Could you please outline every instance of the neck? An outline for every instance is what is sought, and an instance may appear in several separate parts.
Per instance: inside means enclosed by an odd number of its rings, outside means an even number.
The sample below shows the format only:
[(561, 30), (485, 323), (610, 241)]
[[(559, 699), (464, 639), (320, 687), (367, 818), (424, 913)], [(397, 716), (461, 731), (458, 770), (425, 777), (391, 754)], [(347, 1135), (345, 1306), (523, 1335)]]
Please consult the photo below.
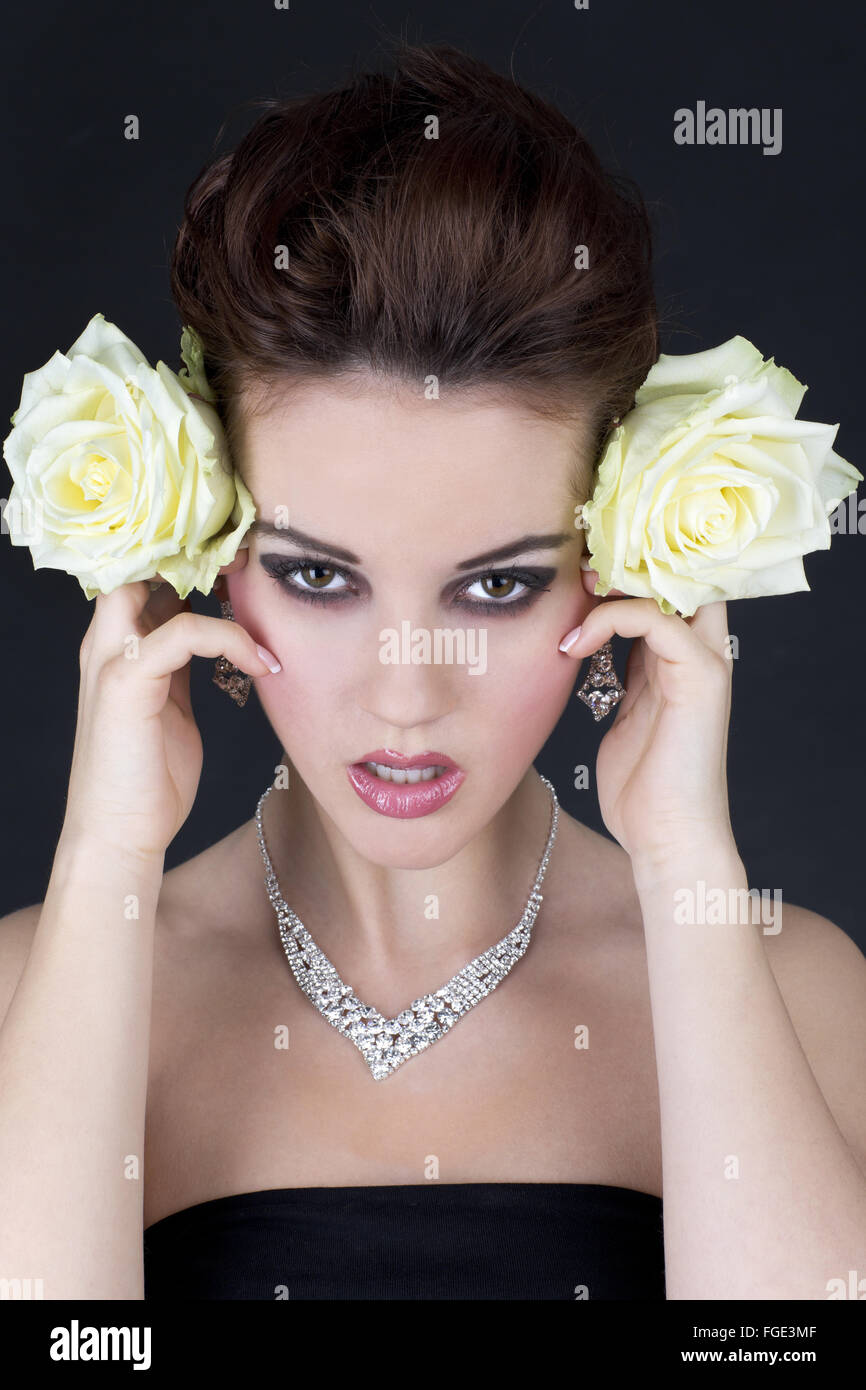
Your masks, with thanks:
[(409, 977), (444, 980), (513, 928), (523, 912), (550, 830), (551, 794), (531, 766), (506, 802), (473, 839), (445, 863), (432, 868), (397, 868), (378, 865), (357, 852), (307, 789), (283, 749), (280, 760), (289, 768), (289, 789), (272, 791), (263, 805), (263, 827), (268, 850), (283, 895), (342, 976), (363, 992), (364, 981), (378, 982), (380, 989)]

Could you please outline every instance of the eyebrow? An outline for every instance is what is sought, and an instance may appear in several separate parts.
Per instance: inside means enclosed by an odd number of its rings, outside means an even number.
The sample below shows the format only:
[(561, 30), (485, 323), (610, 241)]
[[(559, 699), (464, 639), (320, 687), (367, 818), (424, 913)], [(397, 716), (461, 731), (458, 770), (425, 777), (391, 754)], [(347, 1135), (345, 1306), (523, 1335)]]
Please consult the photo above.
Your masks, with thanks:
[[(559, 548), (573, 538), (569, 533), (547, 533), (543, 534), (527, 534), (515, 540), (457, 563), (455, 569), (462, 571), (479, 567), (484, 564), (504, 559), (530, 551)], [(360, 558), (349, 550), (290, 527), (278, 527), (272, 523), (262, 520), (255, 520), (250, 528), (250, 532), (271, 538), (290, 542), (356, 565), (362, 564)]]
[(359, 557), (349, 550), (321, 540), (294, 528), (288, 527), (278, 527), (272, 523), (262, 520), (255, 520), (248, 532), (275, 539), (284, 540), (302, 547), (306, 547), (353, 564), (360, 565), (361, 561)]
[(559, 548), (573, 538), (567, 533), (551, 533), (549, 534), (528, 534), (516, 540), (458, 563), (455, 568), (461, 570), (476, 568), (486, 563), (508, 558), (526, 552)]

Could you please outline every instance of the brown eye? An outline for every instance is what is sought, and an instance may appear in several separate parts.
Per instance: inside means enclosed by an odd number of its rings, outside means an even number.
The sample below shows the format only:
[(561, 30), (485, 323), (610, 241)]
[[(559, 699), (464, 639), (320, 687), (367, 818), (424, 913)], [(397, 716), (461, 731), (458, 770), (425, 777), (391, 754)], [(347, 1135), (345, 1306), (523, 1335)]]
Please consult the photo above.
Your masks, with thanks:
[(326, 588), (337, 571), (326, 566), (320, 565), (306, 565), (299, 568), (298, 572), (302, 577), (305, 583), (316, 589)]
[(261, 557), (261, 565), (286, 591), (309, 602), (331, 603), (338, 600), (344, 601), (354, 594), (348, 573), (335, 566), (311, 557), (301, 557), (293, 558), (277, 554), (269, 554)]
[(501, 574), (491, 574), (478, 581), (484, 590), (490, 597), (497, 598), (505, 597), (512, 593), (517, 582), (512, 576)]
[(513, 568), (489, 571), (473, 580), (460, 591), (459, 597), (463, 606), (490, 614), (507, 613), (517, 615), (531, 605), (541, 593), (547, 591), (547, 583), (555, 578), (556, 570), (551, 568), (529, 570)]

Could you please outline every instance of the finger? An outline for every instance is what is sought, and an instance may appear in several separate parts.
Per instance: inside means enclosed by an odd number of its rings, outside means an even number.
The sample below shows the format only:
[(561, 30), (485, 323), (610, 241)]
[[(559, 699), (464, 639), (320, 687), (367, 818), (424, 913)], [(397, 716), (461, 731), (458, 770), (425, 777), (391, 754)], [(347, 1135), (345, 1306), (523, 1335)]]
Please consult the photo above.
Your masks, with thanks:
[[(599, 577), (596, 571), (589, 568), (585, 568), (581, 561), (581, 569), (583, 585), (584, 589), (590, 594), (594, 594), (596, 585)], [(612, 588), (607, 595), (597, 595), (601, 600), (610, 597), (626, 597), (623, 591)]]
[(110, 592), (97, 594), (90, 623), (80, 644), (79, 663), (82, 680), (88, 684), (97, 679), (105, 664), (120, 654), (136, 655), (138, 643), (151, 626), (143, 617), (155, 591), (147, 579), (121, 585)]
[(626, 662), (626, 668), (622, 683), (625, 689), (626, 693), (617, 706), (617, 714), (626, 713), (635, 703), (648, 681), (645, 662), (646, 644), (639, 640), (632, 643)]
[[(664, 703), (643, 672), (637, 676), (627, 669), (624, 679), (626, 694), (616, 707), (616, 712), (612, 727), (629, 718), (630, 736), (646, 743), (650, 742)], [(633, 644), (635, 648), (645, 646), (642, 642)]]
[(678, 663), (699, 661), (703, 665), (711, 664), (715, 656), (682, 617), (662, 613), (653, 599), (628, 598), (596, 605), (585, 618), (582, 625), (567, 635), (559, 648), (576, 660), (596, 651), (615, 634), (631, 638), (644, 638), (650, 650), (663, 660)]
[(137, 630), (138, 622), (151, 596), (150, 583), (144, 579), (119, 586), (107, 594), (100, 593), (96, 595), (91, 622), (85, 637), (89, 656), (99, 659), (115, 655), (125, 636)]
[[(164, 581), (152, 587), (149, 600), (142, 614), (142, 623), (148, 634), (181, 612), (192, 612), (192, 606), (189, 598), (181, 599), (172, 585)], [(192, 705), (190, 689), (191, 663), (187, 663), (172, 673), (169, 688), (169, 698), (185, 713), (192, 714)]]
[(178, 613), (191, 610), (190, 598), (181, 599), (172, 585), (164, 581), (153, 588), (141, 616), (142, 622), (148, 633)]
[(729, 649), (728, 642), (729, 637), (726, 604), (723, 600), (700, 606), (693, 615), (686, 620), (692, 632), (711, 650), (725, 657)]
[(115, 657), (105, 665), (104, 674), (107, 678), (132, 683), (143, 717), (158, 713), (166, 702), (166, 683), (179, 669), (188, 665), (194, 655), (215, 658), (222, 655), (240, 669), (257, 678), (281, 669), (275, 656), (258, 646), (250, 634), (237, 622), (186, 611), (175, 616), (139, 641), (135, 660), (126, 660), (124, 654)]
[(150, 582), (143, 580), (122, 585), (107, 593), (98, 593), (95, 597), (91, 620), (80, 644), (79, 657), (80, 680), (78, 709), (72, 756), (75, 761), (82, 732), (82, 721), (85, 703), (82, 697), (85, 686), (95, 680), (102, 666), (124, 649), (125, 640), (131, 632), (137, 634), (140, 616), (151, 596)]
[(169, 684), (169, 699), (188, 715), (192, 715), (191, 683), (190, 676), (192, 663), (188, 663), (172, 673)]

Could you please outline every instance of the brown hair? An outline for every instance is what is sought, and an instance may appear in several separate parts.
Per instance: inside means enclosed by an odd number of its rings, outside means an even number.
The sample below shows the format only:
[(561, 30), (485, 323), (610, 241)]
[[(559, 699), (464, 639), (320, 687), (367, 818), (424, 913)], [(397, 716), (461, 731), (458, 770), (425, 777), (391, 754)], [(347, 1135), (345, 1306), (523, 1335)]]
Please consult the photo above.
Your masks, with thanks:
[[(251, 104), (264, 110), (234, 151), (213, 159), (190, 187), (171, 260), (171, 288), (182, 322), (194, 328), (203, 343), (205, 367), (236, 459), (240, 420), (240, 390), (253, 384), (371, 369), (420, 386), (432, 373), (443, 391), (481, 388), (520, 401), (539, 415), (570, 420), (583, 414), (595, 461), (614, 417), (625, 413), (659, 352), (649, 219), (641, 194), (630, 179), (605, 172), (586, 140), (557, 108), (450, 45), (414, 46), (398, 41), (391, 74), (363, 72), (339, 90), (293, 99), (266, 99)], [(588, 268), (575, 268), (575, 248), (588, 249)], [(429, 138), (431, 116), (438, 117), (438, 138)]]

